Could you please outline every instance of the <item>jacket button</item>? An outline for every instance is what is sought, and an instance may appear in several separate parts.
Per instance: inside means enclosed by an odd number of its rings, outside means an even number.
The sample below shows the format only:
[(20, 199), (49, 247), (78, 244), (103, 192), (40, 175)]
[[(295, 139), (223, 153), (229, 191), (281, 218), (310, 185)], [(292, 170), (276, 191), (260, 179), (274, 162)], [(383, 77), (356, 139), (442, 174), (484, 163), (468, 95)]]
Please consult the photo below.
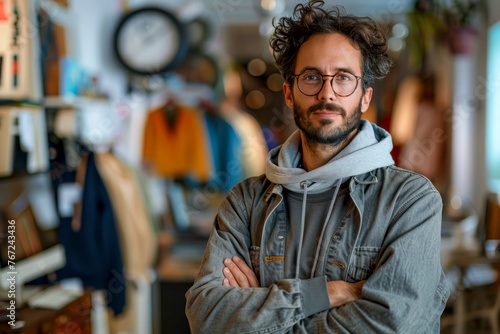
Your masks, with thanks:
[(333, 238), (333, 239), (337, 240), (338, 238), (338, 236), (336, 234)]

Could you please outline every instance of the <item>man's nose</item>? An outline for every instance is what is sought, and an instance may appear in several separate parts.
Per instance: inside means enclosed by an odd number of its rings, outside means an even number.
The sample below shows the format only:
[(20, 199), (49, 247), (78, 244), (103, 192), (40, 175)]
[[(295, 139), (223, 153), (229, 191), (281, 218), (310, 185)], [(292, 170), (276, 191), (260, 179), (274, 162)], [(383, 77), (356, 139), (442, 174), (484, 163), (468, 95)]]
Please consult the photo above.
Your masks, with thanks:
[(335, 101), (337, 97), (334, 91), (333, 90), (332, 82), (333, 78), (331, 77), (325, 77), (324, 80), (323, 86), (319, 93), (318, 94), (318, 99), (322, 101)]

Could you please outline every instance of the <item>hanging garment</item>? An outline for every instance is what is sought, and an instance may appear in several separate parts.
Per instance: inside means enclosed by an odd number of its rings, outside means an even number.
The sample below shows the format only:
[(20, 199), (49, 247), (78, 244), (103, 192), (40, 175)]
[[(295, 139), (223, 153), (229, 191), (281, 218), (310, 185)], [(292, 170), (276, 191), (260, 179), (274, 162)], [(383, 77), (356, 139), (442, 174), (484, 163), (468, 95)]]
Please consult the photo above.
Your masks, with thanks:
[(231, 115), (228, 119), (229, 123), (232, 125), (238, 135), (241, 139), (240, 159), (243, 170), (243, 178), (246, 178), (260, 175), (265, 172), (266, 160), (269, 152), (267, 146), (261, 127), (255, 118), (248, 113), (242, 110), (239, 110)]
[(241, 141), (233, 127), (220, 116), (204, 113), (204, 117), (210, 143), (215, 175), (214, 173), (211, 181), (215, 183), (218, 187), (223, 189), (227, 192), (235, 185), (242, 180), (242, 168), (240, 159), (241, 145)]
[(113, 332), (125, 331), (135, 327), (135, 323), (140, 319), (143, 311), (136, 307), (141, 296), (135, 293), (135, 286), (129, 282), (137, 280), (143, 281), (148, 279), (148, 271), (153, 265), (157, 252), (157, 239), (149, 221), (144, 199), (134, 173), (127, 165), (110, 153), (98, 153), (96, 157), (96, 166), (109, 194), (117, 224), (124, 263), (125, 274), (127, 278), (127, 301), (124, 313), (112, 320), (111, 325)]
[(117, 222), (120, 239), (124, 245), (123, 254), (125, 269), (127, 276), (139, 276), (143, 277), (147, 276), (147, 272), (152, 265), (155, 259), (157, 251), (157, 239), (149, 219), (144, 199), (134, 171), (124, 163), (110, 153), (100, 153), (96, 155), (96, 164), (110, 197)]
[(82, 156), (82, 165), (87, 161), (83, 187), (81, 210), (76, 206), (73, 219), (62, 219), (60, 229), (60, 242), (65, 247), (66, 255), (66, 266), (57, 273), (58, 279), (79, 277), (85, 286), (106, 290), (108, 305), (114, 312), (116, 316), (124, 311), (126, 296), (126, 282), (124, 274), (121, 250), (112, 205), (105, 187), (95, 165), (95, 155), (89, 152), (88, 157)]
[(445, 112), (437, 107), (432, 101), (424, 100), (418, 104), (418, 113), (413, 134), (402, 148), (399, 158), (399, 165), (403, 168), (411, 170), (424, 175), (432, 181), (436, 182), (438, 177), (442, 174), (445, 164), (446, 154), (446, 143), (449, 138), (447, 131), (445, 120)]
[(146, 122), (144, 134), (143, 160), (151, 165), (153, 171), (160, 176), (172, 178), (183, 178), (189, 176), (193, 177), (200, 181), (205, 182), (208, 180), (210, 171), (210, 163), (205, 131), (200, 120), (193, 110), (187, 107), (177, 107), (175, 117), (170, 125), (166, 117), (164, 108), (159, 109), (150, 113)]
[[(146, 212), (148, 216), (148, 220), (151, 224), (151, 228), (156, 234), (161, 230), (159, 215), (161, 214), (156, 214), (153, 207), (152, 202), (153, 198), (148, 188), (149, 186), (149, 180), (144, 174), (142, 170), (133, 168), (132, 171), (133, 171), (138, 182), (139, 189), (142, 197), (144, 201)], [(164, 192), (161, 193), (164, 195)]]
[(412, 137), (416, 122), (418, 113), (418, 104), (422, 89), (422, 83), (420, 79), (416, 77), (406, 77), (400, 84), (397, 91), (393, 109), (390, 131), (392, 135), (393, 141), (396, 146), (402, 146)]

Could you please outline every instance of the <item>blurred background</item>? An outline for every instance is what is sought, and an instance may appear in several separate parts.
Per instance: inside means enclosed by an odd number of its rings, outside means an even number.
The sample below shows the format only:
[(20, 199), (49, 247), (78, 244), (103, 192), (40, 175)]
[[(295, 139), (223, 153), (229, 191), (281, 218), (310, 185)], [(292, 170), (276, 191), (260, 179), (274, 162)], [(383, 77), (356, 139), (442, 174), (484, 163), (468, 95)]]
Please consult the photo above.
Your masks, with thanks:
[[(292, 111), (284, 104), (282, 77), (274, 65), (269, 46), (273, 17), (289, 16), (300, 1), (270, 0), (85, 0), (0, 0), (0, 309), (0, 333), (190, 333), (184, 313), (184, 294), (193, 283), (218, 206), (230, 188), (241, 180), (264, 173), (268, 151), (284, 142), (296, 128)], [(375, 83), (371, 106), (363, 117), (392, 133), (396, 165), (425, 175), (441, 193), (444, 203), (441, 258), (452, 292), (441, 322), (442, 333), (499, 333), (500, 294), (497, 283), (499, 259), (496, 250), (500, 237), (500, 94), (500, 2), (496, 0), (327, 0), (327, 5), (342, 5), (349, 14), (371, 17), (385, 26), (393, 68), (385, 79)], [(16, 300), (16, 328), (8, 324), (12, 318), (9, 301)], [(16, 272), (15, 282), (7, 281), (11, 272)]]

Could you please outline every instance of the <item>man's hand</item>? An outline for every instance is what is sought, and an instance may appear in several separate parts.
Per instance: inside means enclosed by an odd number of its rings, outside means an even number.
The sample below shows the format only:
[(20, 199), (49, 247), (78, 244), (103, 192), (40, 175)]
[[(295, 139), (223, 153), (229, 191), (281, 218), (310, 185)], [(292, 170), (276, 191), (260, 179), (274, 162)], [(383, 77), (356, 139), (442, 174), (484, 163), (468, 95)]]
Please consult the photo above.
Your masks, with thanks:
[(225, 277), (223, 281), (223, 286), (248, 288), (249, 287), (260, 287), (260, 285), (255, 274), (251, 268), (242, 260), (235, 255), (232, 260), (228, 258), (224, 260), (224, 264), (227, 266), (223, 269), (223, 273)]
[(365, 280), (354, 283), (350, 283), (340, 280), (336, 281), (331, 281), (327, 282), (328, 292), (330, 303), (330, 308), (338, 307), (346, 304), (353, 301), (361, 298), (363, 285), (367, 282)]

